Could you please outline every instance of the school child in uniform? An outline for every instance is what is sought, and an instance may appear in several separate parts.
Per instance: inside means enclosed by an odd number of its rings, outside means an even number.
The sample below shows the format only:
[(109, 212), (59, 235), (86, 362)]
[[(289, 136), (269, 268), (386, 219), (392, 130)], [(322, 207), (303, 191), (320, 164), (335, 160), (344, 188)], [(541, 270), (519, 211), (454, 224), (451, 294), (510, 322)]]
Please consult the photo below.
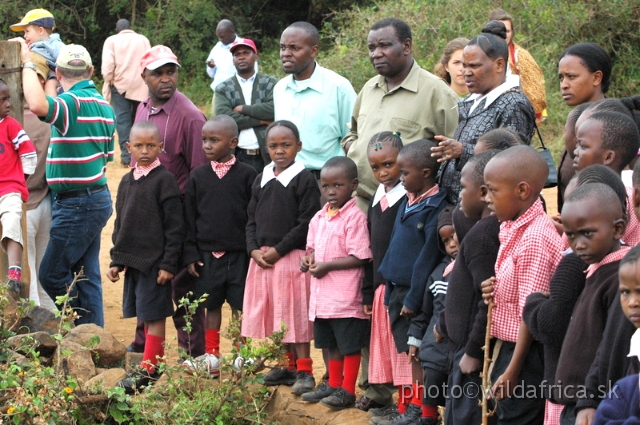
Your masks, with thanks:
[[(248, 208), (248, 220), (246, 232), (247, 251), (251, 257), (244, 294), (242, 337), (264, 338), (276, 331), (280, 331), (280, 324), (284, 322), (288, 330), (283, 342), (289, 344), (287, 354), (289, 365), (275, 368), (264, 376), (265, 385), (293, 385), (293, 391), (302, 393), (313, 390), (315, 384), (310, 353), (310, 342), (313, 337), (312, 324), (309, 319), (310, 276), (300, 271), (300, 264), (306, 253), (306, 242), (309, 223), (319, 209), (320, 192), (315, 178), (296, 157), (302, 146), (297, 127), (289, 121), (281, 120), (273, 123), (268, 127), (266, 137), (267, 148), (272, 162), (266, 166), (253, 183), (251, 199)], [(294, 352), (298, 359), (294, 361)]]
[(496, 275), (482, 283), (484, 299), (492, 298), (495, 303), (490, 334), (496, 339), (493, 349), (494, 367), (491, 377), (494, 384), (493, 395), (499, 400), (497, 410), (497, 424), (541, 424), (544, 416), (544, 400), (542, 391), (529, 392), (526, 397), (510, 397), (516, 386), (527, 388), (538, 388), (543, 379), (542, 345), (535, 341), (522, 321), (522, 311), (528, 294), (539, 291), (548, 292), (551, 277), (561, 259), (562, 241), (551, 220), (544, 212), (539, 196), (548, 175), (548, 166), (539, 154), (530, 146), (515, 146), (499, 153), (488, 163), (484, 171), (484, 179), (487, 190), (485, 199), (501, 224), (499, 236), (500, 246), (495, 267)]
[(559, 381), (564, 389), (558, 393), (558, 401), (565, 406), (561, 416), (561, 424), (575, 423), (574, 411), (577, 392), (582, 385), (596, 354), (605, 326), (609, 308), (612, 304), (618, 290), (618, 278), (617, 273), (619, 262), (630, 248), (620, 246), (620, 239), (624, 233), (625, 223), (623, 208), (615, 192), (609, 187), (601, 183), (588, 183), (575, 189), (564, 203), (562, 213), (564, 228), (574, 253), (585, 262), (590, 265), (587, 269), (585, 286), (578, 299), (573, 310), (560, 355), (554, 383)]
[[(394, 226), (389, 247), (378, 270), (387, 282), (384, 301), (387, 306), (396, 349), (398, 353), (408, 353), (407, 334), (411, 319), (419, 312), (429, 276), (440, 262), (443, 256), (438, 247), (437, 221), (441, 210), (446, 206), (446, 190), (440, 188), (436, 182), (438, 166), (437, 160), (431, 157), (431, 148), (436, 146), (434, 142), (422, 139), (403, 147), (398, 157), (398, 164), (401, 171), (401, 181), (408, 195), (402, 202)], [(419, 420), (422, 416), (422, 396), (421, 392), (422, 368), (418, 362), (412, 362), (412, 400), (404, 413), (393, 422), (408, 423)]]
[(173, 315), (174, 310), (171, 292), (171, 279), (180, 269), (180, 260), (184, 235), (183, 209), (180, 191), (173, 175), (163, 167), (157, 157), (163, 148), (157, 127), (148, 121), (141, 121), (132, 126), (127, 148), (138, 165), (123, 177), (118, 188), (116, 204), (116, 218), (112, 237), (113, 245), (110, 252), (112, 262), (106, 276), (113, 282), (119, 280), (119, 273), (124, 271), (123, 314), (125, 318), (136, 317), (145, 324), (146, 342), (142, 361), (139, 370), (135, 370), (117, 384), (128, 393), (134, 393), (160, 377), (158, 364), (164, 356), (165, 326), (166, 318)]
[[(458, 207), (467, 220), (477, 221), (466, 233), (460, 224), (461, 220), (454, 210), (453, 221), (460, 244), (458, 254), (449, 280), (445, 302), (445, 308), (436, 326), (437, 332), (447, 340), (452, 363), (448, 378), (448, 388), (480, 387), (482, 383), (479, 373), (482, 368), (483, 351), (487, 311), (485, 306), (480, 304), (482, 299), (481, 283), (493, 275), (499, 247), (499, 236), (500, 224), (484, 200), (486, 193), (483, 174), (486, 164), (500, 151), (490, 150), (473, 156), (461, 171), (461, 189)], [(463, 394), (459, 397), (448, 397), (446, 401), (445, 424), (468, 424), (481, 422), (480, 393), (467, 396)], [(490, 423), (496, 419), (492, 416)]]
[(238, 141), (238, 126), (230, 116), (218, 115), (206, 122), (202, 128), (203, 148), (209, 162), (192, 171), (185, 190), (185, 203), (186, 238), (184, 245), (183, 261), (187, 266), (187, 271), (196, 278), (196, 298), (208, 294), (201, 306), (206, 309), (205, 354), (193, 359), (183, 361), (183, 367), (190, 371), (204, 370), (211, 378), (220, 375), (220, 330), (222, 319), (222, 306), (226, 299), (236, 320), (242, 307), (248, 264), (246, 245), (247, 208), (251, 197), (251, 187), (257, 175), (254, 167), (237, 161), (233, 153)]
[(411, 384), (411, 369), (406, 353), (398, 353), (392, 348), (394, 344), (387, 310), (384, 304), (385, 282), (378, 269), (388, 248), (395, 219), (406, 192), (400, 181), (400, 171), (397, 161), (398, 155), (403, 146), (400, 134), (387, 131), (375, 134), (369, 142), (367, 154), (374, 176), (380, 183), (371, 201), (368, 211), (368, 222), (373, 258), (370, 264), (370, 278), (366, 279), (363, 288), (363, 302), (366, 314), (371, 314), (371, 338), (369, 350), (370, 356), (369, 361), (368, 378), (369, 384), (380, 384), (391, 383), (398, 387), (399, 393), (398, 403), (368, 411), (375, 416), (385, 416), (392, 412), (404, 413), (406, 405), (402, 396), (402, 386)]
[(423, 393), (423, 417), (416, 423), (420, 425), (439, 425), (438, 414), (438, 406), (445, 406), (446, 385), (449, 367), (448, 345), (437, 339), (432, 331), (444, 307), (447, 291), (448, 280), (459, 250), (458, 242), (452, 220), (452, 213), (453, 207), (449, 206), (442, 210), (439, 217), (437, 228), (440, 239), (440, 248), (446, 255), (430, 276), (423, 300), (422, 307), (420, 313), (412, 319), (408, 334), (409, 354), (410, 361), (419, 361), (423, 369), (423, 380), (425, 389)]
[[(531, 294), (527, 299), (523, 312), (523, 318), (534, 338), (544, 345), (544, 379), (551, 385), (555, 383), (556, 371), (563, 343), (571, 318), (573, 310), (585, 286), (587, 263), (583, 262), (570, 248), (563, 253), (563, 257), (552, 277), (548, 294), (539, 292)], [(604, 165), (596, 164), (588, 167), (577, 173), (564, 191), (567, 196), (578, 187), (590, 183), (602, 183), (612, 188), (619, 200), (620, 204), (625, 206), (622, 211), (626, 211), (627, 196), (625, 187), (620, 178), (614, 171)], [(560, 418), (564, 405), (557, 402), (559, 396), (558, 392), (561, 388), (550, 386), (546, 396), (547, 400), (545, 408), (545, 425), (553, 425), (560, 424)]]
[(311, 275), (311, 293), (309, 311), (309, 320), (313, 320), (315, 347), (329, 350), (329, 381), (320, 383), (315, 390), (301, 395), (303, 401), (318, 402), (336, 409), (352, 406), (355, 402), (355, 387), (361, 359), (361, 349), (369, 345), (369, 322), (362, 303), (362, 283), (364, 276), (364, 267), (372, 258), (366, 215), (356, 206), (356, 197), (351, 196), (358, 186), (357, 168), (352, 159), (345, 157), (333, 157), (325, 163), (320, 172), (322, 193), (327, 202), (311, 221), (307, 240), (307, 253), (300, 265), (301, 270)]
[[(574, 170), (579, 171), (593, 164), (604, 164), (620, 175), (622, 171), (637, 155), (640, 144), (640, 135), (637, 127), (633, 120), (627, 116), (617, 112), (602, 111), (594, 113), (578, 125), (576, 130), (577, 146), (574, 152)], [(627, 214), (629, 218), (625, 234), (621, 240), (631, 247), (640, 243), (640, 222), (633, 212), (631, 199), (633, 188), (627, 188), (628, 197)], [(584, 119), (584, 114), (580, 117)]]
[(0, 220), (2, 232), (0, 236), (0, 243), (2, 250), (6, 252), (8, 261), (8, 273), (6, 282), (13, 297), (19, 298), (22, 273), (21, 265), (23, 250), (23, 242), (21, 223), (23, 202), (27, 202), (28, 196), (28, 190), (25, 177), (34, 173), (36, 166), (36, 148), (18, 121), (8, 115), (11, 111), (9, 87), (4, 80), (0, 79), (0, 149), (2, 153), (0, 157)]
[[(585, 379), (585, 391), (580, 395), (575, 408), (577, 425), (585, 425), (593, 422), (596, 410), (606, 394), (602, 390), (602, 388), (610, 389), (612, 383), (628, 375), (640, 372), (640, 365), (635, 357), (628, 358), (631, 338), (637, 328), (625, 317), (620, 301), (621, 295), (620, 290), (609, 311), (605, 329), (594, 360)], [(640, 216), (640, 162), (635, 163), (632, 180), (634, 186), (631, 199), (631, 204), (636, 217)]]
[[(634, 373), (617, 381), (611, 391), (599, 405), (595, 414), (594, 425), (635, 425), (640, 424), (640, 398), (639, 373)], [(621, 308), (626, 318), (632, 323), (636, 330), (630, 341), (630, 348), (628, 357), (640, 358), (640, 331), (637, 330), (640, 326), (640, 269), (639, 265), (640, 255), (640, 247), (636, 246), (628, 251), (624, 258), (620, 261), (619, 274), (619, 287)]]

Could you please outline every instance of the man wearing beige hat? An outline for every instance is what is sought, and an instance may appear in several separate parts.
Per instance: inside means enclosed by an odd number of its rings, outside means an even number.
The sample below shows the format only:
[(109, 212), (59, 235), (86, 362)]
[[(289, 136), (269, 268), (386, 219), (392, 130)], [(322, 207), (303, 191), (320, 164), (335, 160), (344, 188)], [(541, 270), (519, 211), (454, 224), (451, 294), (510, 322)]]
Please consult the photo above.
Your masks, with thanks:
[(75, 274), (83, 270), (84, 279), (78, 280), (71, 291), (70, 305), (75, 308), (79, 316), (75, 324), (92, 323), (104, 327), (104, 318), (99, 257), (101, 232), (112, 212), (112, 205), (106, 179), (106, 164), (113, 159), (115, 124), (115, 112), (99, 93), (90, 78), (94, 70), (90, 55), (84, 47), (72, 44), (62, 47), (56, 61), (56, 76), (65, 92), (57, 97), (48, 96), (39, 82), (35, 67), (29, 54), (29, 48), (24, 40), (20, 39), (21, 48), (23, 87), (25, 99), (31, 111), (43, 121), (51, 124), (51, 144), (47, 155), (46, 174), (48, 186), (56, 194), (52, 209), (52, 220), (49, 243), (40, 267), (39, 276), (42, 286), (52, 299), (66, 294)]

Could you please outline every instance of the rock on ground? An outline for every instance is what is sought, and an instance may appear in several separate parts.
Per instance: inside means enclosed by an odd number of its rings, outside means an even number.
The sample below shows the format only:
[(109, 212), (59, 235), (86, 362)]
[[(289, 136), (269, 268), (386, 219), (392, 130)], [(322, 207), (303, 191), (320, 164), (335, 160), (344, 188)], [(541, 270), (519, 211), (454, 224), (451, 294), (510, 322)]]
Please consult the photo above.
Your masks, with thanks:
[[(99, 326), (92, 324), (85, 324), (77, 326), (73, 329), (65, 336), (65, 340), (74, 342), (90, 349), (92, 353), (95, 364), (100, 367), (110, 367), (120, 365), (127, 352), (126, 347), (109, 332)], [(92, 339), (96, 337), (100, 339), (96, 345)]]
[[(61, 348), (63, 352), (61, 362), (61, 370), (57, 372), (72, 376), (81, 385), (87, 382), (96, 375), (94, 362), (90, 351), (81, 345), (69, 340), (63, 340), (61, 343)], [(57, 352), (53, 359), (53, 364), (57, 367), (58, 362)], [(65, 357), (64, 353), (67, 349), (70, 351), (70, 355)]]
[(351, 408), (342, 410), (334, 410), (319, 403), (309, 403), (301, 401), (299, 397), (294, 396), (290, 391), (290, 387), (282, 386), (277, 389), (266, 409), (268, 419), (282, 425), (337, 425), (341, 424), (358, 425), (368, 425), (370, 422), (371, 415), (355, 408)]
[(123, 368), (115, 368), (113, 369), (108, 369), (92, 378), (85, 383), (84, 388), (85, 392), (89, 394), (98, 394), (110, 388), (116, 388), (116, 383), (125, 378), (127, 374)]

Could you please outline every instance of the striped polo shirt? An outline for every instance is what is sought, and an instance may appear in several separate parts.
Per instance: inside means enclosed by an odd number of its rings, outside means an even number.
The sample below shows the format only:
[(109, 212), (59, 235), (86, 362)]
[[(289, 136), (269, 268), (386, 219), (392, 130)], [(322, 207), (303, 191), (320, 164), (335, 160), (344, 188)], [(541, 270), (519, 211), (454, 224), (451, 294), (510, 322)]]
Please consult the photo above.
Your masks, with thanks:
[(114, 151), (115, 115), (113, 107), (99, 94), (92, 80), (84, 80), (74, 85), (70, 90), (54, 98), (47, 95), (49, 107), (47, 116), (40, 119), (52, 125), (51, 139), (46, 162), (46, 173), (47, 183), (54, 192), (62, 192), (106, 184), (106, 163), (113, 160)]

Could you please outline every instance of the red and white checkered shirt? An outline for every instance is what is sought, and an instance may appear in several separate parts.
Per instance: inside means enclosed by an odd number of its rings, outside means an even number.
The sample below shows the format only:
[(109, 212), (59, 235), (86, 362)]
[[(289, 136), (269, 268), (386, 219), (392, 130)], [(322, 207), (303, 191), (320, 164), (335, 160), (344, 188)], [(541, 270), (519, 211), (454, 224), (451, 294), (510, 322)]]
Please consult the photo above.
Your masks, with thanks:
[(543, 291), (548, 292), (551, 278), (562, 257), (563, 243), (551, 220), (545, 213), (539, 198), (523, 215), (514, 221), (502, 222), (499, 234), (500, 246), (495, 267), (494, 301), (496, 305), (493, 314), (492, 336), (508, 342), (516, 342), (523, 311), (527, 296), (534, 292)]
[[(345, 204), (337, 213), (330, 217), (327, 213), (330, 204), (325, 205), (312, 219), (309, 226), (307, 241), (307, 250), (313, 250), (315, 263), (335, 261), (352, 255), (359, 259), (372, 259), (366, 215), (356, 205), (355, 196)], [(362, 283), (364, 275), (364, 267), (358, 267), (353, 269), (332, 271), (320, 279), (311, 277), (311, 291), (309, 305), (309, 320), (314, 321), (316, 317), (321, 318), (354, 318), (365, 319), (369, 317), (363, 313), (362, 298)]]
[(622, 260), (622, 259), (631, 248), (627, 246), (621, 246), (620, 249), (605, 256), (600, 262), (593, 264), (589, 265), (589, 266), (585, 271), (587, 278), (591, 277), (598, 269), (600, 267), (609, 263)]
[(143, 176), (147, 176), (150, 172), (151, 171), (161, 165), (160, 161), (157, 157), (150, 165), (146, 166), (135, 166), (133, 169), (133, 176), (134, 180), (138, 180), (139, 179)]
[(633, 193), (634, 189), (629, 187), (625, 187), (627, 195), (627, 207), (626, 212), (628, 217), (628, 221), (625, 233), (622, 238), (623, 242), (630, 247), (634, 247), (640, 243), (640, 224), (634, 210), (633, 203)]
[(236, 162), (236, 157), (232, 154), (232, 158), (228, 161), (224, 163), (219, 163), (215, 161), (211, 161), (211, 165), (213, 170), (219, 178), (220, 179), (222, 179)]
[(446, 266), (444, 271), (443, 273), (443, 277), (445, 277), (450, 274), (454, 267), (455, 263), (455, 259), (454, 259)]
[(432, 196), (438, 193), (439, 191), (439, 186), (436, 184), (430, 189), (421, 195), (417, 197), (411, 193), (407, 193), (408, 200), (407, 204), (408, 206), (412, 206), (417, 204), (428, 197)]

